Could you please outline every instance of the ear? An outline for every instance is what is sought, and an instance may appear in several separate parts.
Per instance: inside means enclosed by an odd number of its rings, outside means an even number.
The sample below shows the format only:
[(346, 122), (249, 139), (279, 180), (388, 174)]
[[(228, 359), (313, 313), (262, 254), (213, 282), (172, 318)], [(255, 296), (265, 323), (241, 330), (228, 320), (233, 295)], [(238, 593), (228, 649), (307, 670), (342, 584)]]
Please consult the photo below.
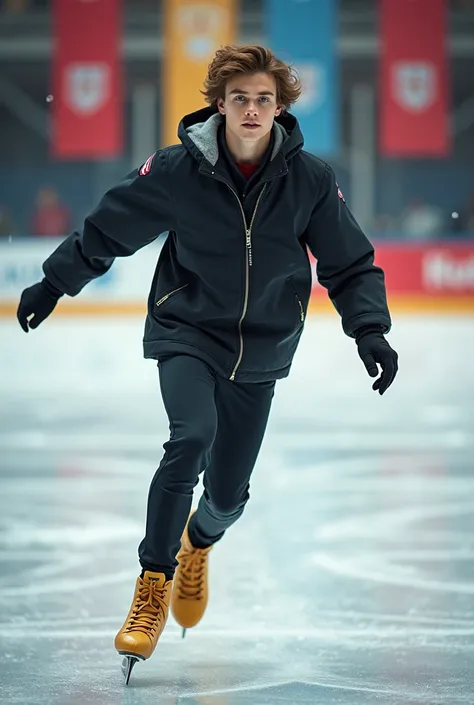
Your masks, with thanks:
[(226, 115), (225, 114), (224, 100), (221, 98), (219, 98), (217, 102), (217, 106), (219, 111), (222, 115)]
[(281, 114), (282, 110), (282, 106), (277, 106), (275, 113), (275, 117), (277, 117)]

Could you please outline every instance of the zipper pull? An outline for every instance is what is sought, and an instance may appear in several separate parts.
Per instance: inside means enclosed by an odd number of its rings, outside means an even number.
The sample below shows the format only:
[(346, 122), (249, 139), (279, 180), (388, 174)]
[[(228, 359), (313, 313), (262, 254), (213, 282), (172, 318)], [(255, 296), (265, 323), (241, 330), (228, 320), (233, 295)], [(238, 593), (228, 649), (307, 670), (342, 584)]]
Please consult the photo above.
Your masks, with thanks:
[(167, 294), (164, 296), (156, 302), (156, 305), (159, 306), (165, 301), (169, 298), (169, 294)]
[(246, 246), (248, 254), (248, 261), (249, 267), (252, 267), (252, 256), (251, 235), (251, 230), (249, 229), (247, 230), (246, 231)]
[(303, 323), (305, 319), (303, 306), (300, 300), (298, 298), (298, 302), (300, 309), (300, 319)]

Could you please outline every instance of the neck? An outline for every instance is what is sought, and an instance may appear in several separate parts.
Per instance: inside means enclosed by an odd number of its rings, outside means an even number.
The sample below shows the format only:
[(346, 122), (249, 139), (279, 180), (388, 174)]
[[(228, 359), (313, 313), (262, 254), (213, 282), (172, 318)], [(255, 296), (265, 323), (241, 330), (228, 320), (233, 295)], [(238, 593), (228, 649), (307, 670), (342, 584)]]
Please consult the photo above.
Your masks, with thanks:
[(229, 150), (235, 160), (240, 163), (258, 164), (268, 148), (271, 136), (270, 132), (259, 140), (250, 142), (241, 140), (226, 127), (225, 136), (226, 142)]

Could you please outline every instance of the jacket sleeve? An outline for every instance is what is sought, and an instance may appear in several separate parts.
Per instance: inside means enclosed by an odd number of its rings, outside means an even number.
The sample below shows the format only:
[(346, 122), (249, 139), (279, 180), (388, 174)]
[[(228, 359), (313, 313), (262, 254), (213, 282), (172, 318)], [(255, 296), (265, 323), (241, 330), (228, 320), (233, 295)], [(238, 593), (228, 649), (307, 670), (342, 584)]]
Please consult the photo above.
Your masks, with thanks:
[(116, 257), (128, 257), (157, 238), (160, 234), (173, 228), (174, 218), (167, 169), (166, 152), (157, 152), (139, 169), (134, 170), (115, 186), (106, 192), (94, 210), (86, 217), (82, 230), (71, 233), (43, 263), (43, 271), (47, 279), (61, 291), (71, 296), (77, 295), (88, 282), (104, 274), (110, 269)]
[(341, 317), (344, 332), (351, 337), (355, 337), (355, 331), (363, 326), (376, 324), (381, 326), (384, 332), (388, 332), (392, 326), (387, 303), (383, 269), (374, 265), (374, 248), (359, 226), (346, 204), (343, 196), (337, 184), (333, 170), (326, 164), (320, 188), (319, 195), (306, 232), (306, 242), (311, 252), (317, 261), (316, 270), (319, 283), (327, 289), (330, 298)]

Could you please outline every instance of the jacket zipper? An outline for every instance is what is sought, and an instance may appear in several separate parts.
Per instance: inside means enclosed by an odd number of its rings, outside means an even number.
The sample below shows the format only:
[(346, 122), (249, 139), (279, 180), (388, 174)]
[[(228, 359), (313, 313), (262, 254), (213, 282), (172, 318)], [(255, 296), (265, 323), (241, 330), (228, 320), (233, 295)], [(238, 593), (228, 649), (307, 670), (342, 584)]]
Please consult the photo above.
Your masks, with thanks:
[(230, 189), (237, 199), (242, 215), (246, 237), (246, 248), (247, 252), (246, 261), (246, 266), (245, 289), (243, 310), (238, 324), (240, 347), (238, 359), (230, 377), (230, 381), (234, 381), (237, 370), (241, 362), (243, 355), (243, 345), (242, 324), (247, 311), (249, 294), (249, 278), (250, 274), (249, 269), (252, 265), (252, 249), (251, 238), (252, 228), (260, 201), (267, 185), (265, 183), (258, 197), (251, 219), (250, 223), (247, 227), (247, 223), (244, 210), (238, 195), (231, 187), (227, 184)]
[(168, 298), (182, 289), (189, 285), (187, 284), (184, 285), (168, 293), (157, 301), (156, 302), (156, 306), (159, 306), (165, 302)]

